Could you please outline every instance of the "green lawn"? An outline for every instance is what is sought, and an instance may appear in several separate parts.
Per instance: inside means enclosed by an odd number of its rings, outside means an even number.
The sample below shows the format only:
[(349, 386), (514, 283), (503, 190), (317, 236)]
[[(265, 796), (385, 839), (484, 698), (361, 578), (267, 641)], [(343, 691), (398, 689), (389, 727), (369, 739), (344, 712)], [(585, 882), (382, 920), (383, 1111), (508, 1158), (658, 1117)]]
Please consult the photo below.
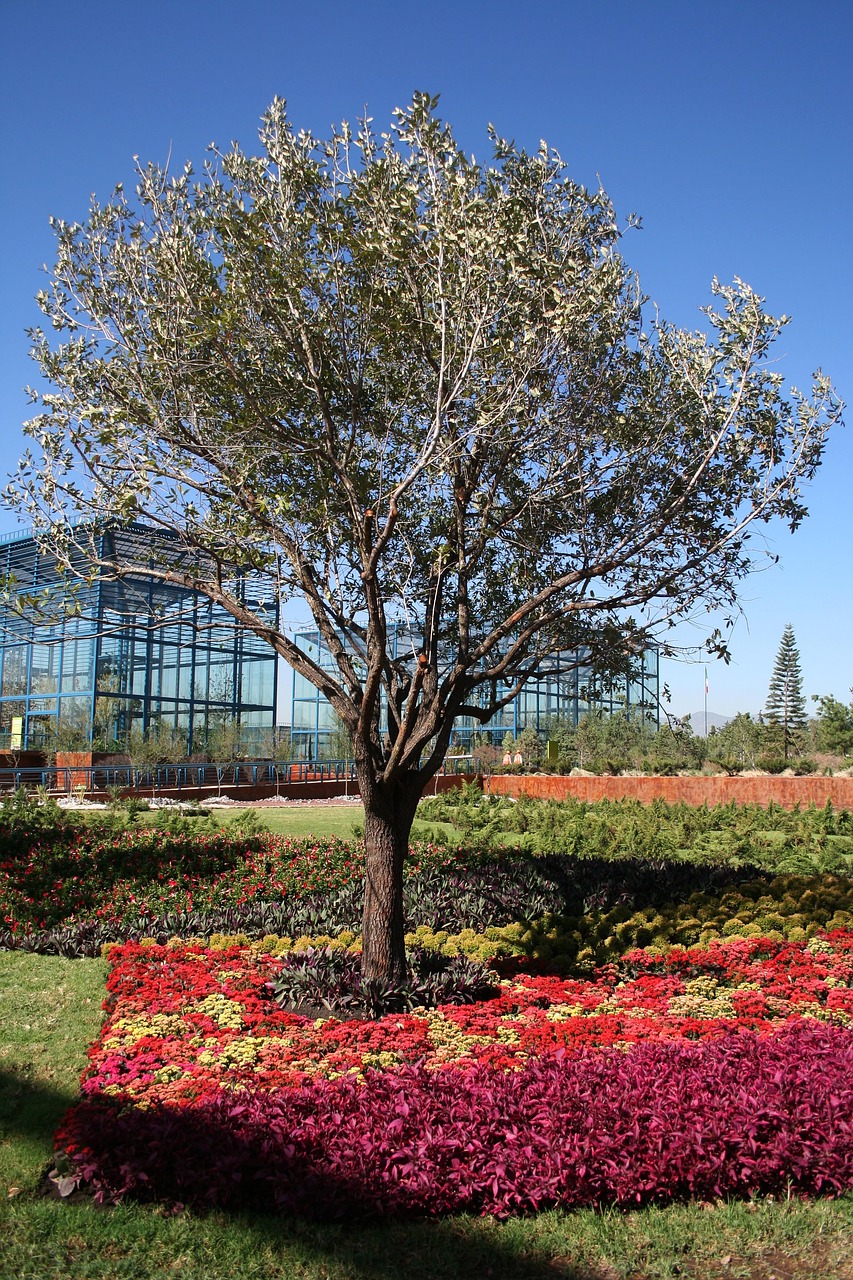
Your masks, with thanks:
[[(248, 815), (255, 815), (262, 826), (275, 833), (297, 837), (322, 837), (336, 836), (342, 839), (352, 839), (355, 827), (363, 828), (364, 814), (361, 805), (305, 805), (290, 807), (258, 807), (250, 809), (213, 809), (215, 823), (226, 828), (245, 821)], [(441, 828), (447, 835), (462, 840), (462, 833), (449, 822), (427, 821), (415, 821), (413, 828), (414, 838), (428, 834), (431, 829)], [(143, 811), (135, 820), (143, 826), (147, 816)]]
[(86, 1044), (96, 1036), (100, 1023), (107, 962), (99, 960), (72, 961), (58, 957), (31, 956), (23, 952), (0, 952), (0, 1192), (5, 1196), (14, 1185), (30, 1186), (37, 1180), (51, 1152), (50, 1136), (64, 1110), (76, 1095), (78, 1078), (86, 1063)]
[(105, 964), (98, 960), (68, 961), (52, 957), (0, 953), (0, 1280), (158, 1280), (185, 1274), (201, 1280), (398, 1280), (486, 1280), (540, 1280), (556, 1277), (590, 1280), (655, 1280), (678, 1276), (763, 1278), (772, 1272), (782, 1280), (853, 1280), (853, 1196), (840, 1201), (678, 1206), (626, 1214), (614, 1212), (544, 1213), (533, 1219), (505, 1222), (465, 1218), (432, 1222), (322, 1225), (250, 1215), (167, 1214), (157, 1207), (130, 1205), (101, 1212), (88, 1203), (66, 1205), (37, 1195), (38, 1179), (51, 1160), (53, 1130), (64, 1108), (74, 1097), (87, 1046), (99, 1024)]
[[(278, 834), (300, 837), (314, 836), (320, 838), (335, 836), (345, 839), (353, 839), (353, 826), (359, 824), (363, 826), (364, 816), (361, 805), (302, 805), (298, 806), (226, 810), (228, 809), (213, 809), (215, 821), (226, 827), (245, 820), (248, 814), (255, 814), (264, 827)], [(140, 821), (144, 821), (144, 815), (140, 815)]]
[[(211, 810), (214, 823), (226, 829), (246, 821), (258, 821), (263, 827), (276, 833), (298, 837), (315, 836), (320, 838), (334, 836), (344, 839), (352, 839), (354, 825), (363, 824), (364, 816), (360, 805), (327, 806), (306, 804), (292, 807), (216, 808)], [(104, 810), (80, 810), (82, 820), (95, 822), (103, 818)], [(134, 825), (143, 827), (155, 814), (143, 811), (134, 816)]]

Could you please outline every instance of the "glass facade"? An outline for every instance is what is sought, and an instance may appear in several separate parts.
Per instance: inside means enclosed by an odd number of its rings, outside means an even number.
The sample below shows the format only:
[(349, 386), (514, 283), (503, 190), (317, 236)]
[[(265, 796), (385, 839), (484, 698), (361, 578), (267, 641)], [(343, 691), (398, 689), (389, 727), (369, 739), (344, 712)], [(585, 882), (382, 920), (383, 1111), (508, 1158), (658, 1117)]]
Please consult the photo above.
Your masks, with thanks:
[[(583, 664), (583, 652), (556, 654), (543, 663), (537, 674), (512, 701), (484, 725), (469, 716), (456, 718), (452, 743), (465, 747), (475, 738), (499, 746), (507, 732), (516, 737), (528, 727), (545, 736), (551, 719), (556, 716), (574, 725), (590, 710), (641, 717), (656, 728), (659, 721), (659, 663), (657, 649), (649, 649), (639, 655), (631, 678), (619, 677), (605, 683), (595, 678), (589, 667)], [(328, 757), (339, 727), (330, 704), (305, 678), (294, 672), (293, 682), (291, 728), (292, 759), (317, 759)], [(324, 670), (335, 671), (334, 661), (316, 630), (310, 629), (296, 635), (299, 644)], [(389, 639), (396, 657), (397, 645), (405, 643), (402, 632), (391, 627)]]
[[(64, 577), (30, 534), (0, 537), (0, 576), (10, 583), (10, 594), (38, 594), (44, 601), (37, 615), (32, 609), (22, 618), (7, 604), (0, 606), (0, 747), (38, 748), (49, 743), (59, 727), (91, 733), (106, 744), (123, 743), (135, 727), (146, 733), (168, 731), (186, 739), (188, 753), (202, 746), (212, 732), (237, 723), (249, 738), (273, 729), (275, 720), (277, 661), (273, 650), (209, 600), (184, 588), (140, 577), (113, 580), (108, 573), (85, 579), (86, 563), (75, 566), (80, 577)], [(141, 524), (100, 533), (100, 559), (119, 563), (126, 554), (142, 561), (155, 533)], [(250, 609), (265, 611), (277, 625), (277, 603), (264, 598), (262, 581), (248, 577), (238, 581), (235, 588)]]

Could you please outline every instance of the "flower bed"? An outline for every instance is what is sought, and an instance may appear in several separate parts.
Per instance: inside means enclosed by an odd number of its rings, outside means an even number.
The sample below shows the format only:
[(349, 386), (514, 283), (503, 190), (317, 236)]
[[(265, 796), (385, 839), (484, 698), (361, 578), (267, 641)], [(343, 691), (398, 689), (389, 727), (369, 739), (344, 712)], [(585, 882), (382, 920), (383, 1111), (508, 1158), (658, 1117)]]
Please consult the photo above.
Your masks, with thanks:
[(67, 1117), (60, 1138), (73, 1157), (78, 1180), (107, 1202), (130, 1195), (228, 1207), (266, 1207), (315, 1217), (351, 1213), (490, 1213), (500, 1216), (549, 1208), (614, 1203), (625, 1206), (655, 1200), (800, 1192), (837, 1194), (853, 1185), (853, 1036), (836, 1028), (800, 1021), (772, 1038), (736, 1034), (709, 1044), (649, 1043), (624, 1053), (611, 1049), (540, 1059), (513, 1073), (485, 1065), (434, 1072), (418, 1067), (369, 1074), (363, 1084), (345, 1078), (267, 1092), (226, 1090), (192, 1107), (127, 1107), (114, 1098), (91, 1097)]
[[(566, 853), (534, 855), (517, 850), (480, 853), (416, 841), (405, 864), (404, 912), (411, 945), (485, 961), (512, 954), (589, 971), (635, 946), (672, 942), (693, 945), (723, 934), (803, 940), (822, 928), (853, 927), (853, 881), (846, 877), (755, 874), (746, 879), (746, 870), (673, 861), (664, 868), (629, 856), (606, 862), (580, 860)], [(363, 905), (363, 846), (338, 840), (293, 840), (268, 834), (251, 836), (186, 834), (160, 830), (106, 832), (65, 827), (22, 834), (17, 842), (0, 826), (0, 946), (74, 957), (98, 954), (105, 943), (130, 939), (210, 936), (216, 933), (314, 938), (360, 928)]]
[(338, 839), (302, 840), (265, 834), (242, 837), (229, 834), (175, 834), (149, 829), (108, 833), (70, 828), (21, 842), (14, 852), (7, 848), (0, 863), (0, 914), (11, 934), (25, 934), (85, 919), (115, 924), (170, 912), (215, 911), (264, 900), (326, 892), (360, 879), (364, 852), (357, 846)]
[(805, 944), (752, 939), (657, 955), (637, 951), (587, 980), (516, 973), (493, 1000), (366, 1021), (310, 1020), (275, 1006), (269, 985), (281, 960), (256, 946), (214, 949), (195, 943), (114, 947), (105, 1025), (83, 1080), (81, 1101), (67, 1114), (57, 1139), (83, 1183), (107, 1200), (140, 1194), (221, 1204), (262, 1203), (303, 1211), (517, 1212), (556, 1204), (626, 1203), (688, 1195), (752, 1194), (786, 1188), (835, 1193), (853, 1184), (853, 967), (853, 931), (839, 930)]

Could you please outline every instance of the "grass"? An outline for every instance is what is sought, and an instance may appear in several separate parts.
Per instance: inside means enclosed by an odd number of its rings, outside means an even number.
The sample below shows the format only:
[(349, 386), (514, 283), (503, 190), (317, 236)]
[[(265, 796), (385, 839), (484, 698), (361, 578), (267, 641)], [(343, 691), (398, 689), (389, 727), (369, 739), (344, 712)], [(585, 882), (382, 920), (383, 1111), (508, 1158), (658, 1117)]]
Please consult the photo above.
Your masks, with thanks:
[(156, 1206), (128, 1205), (101, 1212), (89, 1203), (67, 1204), (40, 1197), (37, 1184), (52, 1158), (52, 1133), (63, 1110), (75, 1096), (88, 1042), (97, 1034), (106, 964), (99, 960), (71, 961), (16, 952), (0, 954), (0, 1280), (160, 1280), (184, 1273), (207, 1280), (365, 1280), (454, 1280), (461, 1275), (498, 1280), (668, 1280), (679, 1276), (766, 1279), (771, 1272), (781, 1280), (853, 1280), (853, 1195), (837, 1201), (672, 1206), (626, 1214), (611, 1211), (553, 1212), (507, 1222), (461, 1217), (436, 1222), (319, 1224), (247, 1214), (171, 1214)]
[[(298, 838), (307, 837), (324, 838), (334, 836), (347, 840), (353, 839), (355, 827), (363, 828), (364, 814), (361, 805), (308, 805), (244, 809), (216, 809), (212, 811), (216, 823), (226, 829), (245, 821), (247, 814), (254, 814), (263, 827), (277, 834)], [(416, 820), (413, 827), (414, 838), (427, 836), (431, 831), (440, 827), (450, 839), (463, 839), (461, 830), (449, 822)], [(136, 825), (145, 826), (149, 815), (142, 811), (135, 819)], [(102, 811), (82, 811), (85, 820), (101, 816)]]
[[(247, 810), (213, 810), (215, 819), (226, 829), (246, 818), (247, 813), (256, 814), (263, 827), (277, 834), (298, 837), (312, 837), (323, 838), (333, 836), (348, 840), (353, 838), (354, 826), (364, 823), (363, 808), (359, 805), (303, 805), (305, 806), (258, 808)], [(146, 817), (142, 813), (137, 820), (142, 824)]]
[(106, 961), (96, 960), (71, 961), (58, 957), (34, 957), (22, 952), (0, 953), (0, 1196), (5, 1197), (13, 1186), (33, 1185), (51, 1154), (50, 1137), (64, 1109), (75, 1099), (80, 1074), (86, 1063), (86, 1045), (96, 1035), (100, 1024)]
[(400, 1280), (486, 1280), (670, 1280), (683, 1276), (721, 1280), (724, 1276), (787, 1280), (848, 1280), (853, 1273), (844, 1235), (853, 1228), (851, 1203), (824, 1206), (762, 1205), (752, 1214), (743, 1207), (655, 1209), (628, 1215), (586, 1212), (572, 1216), (547, 1213), (532, 1221), (514, 1220), (507, 1223), (465, 1218), (423, 1223), (321, 1225), (249, 1216), (163, 1217), (149, 1209), (131, 1205), (100, 1214), (84, 1205), (67, 1206), (43, 1201), (28, 1205), (17, 1199), (8, 1209), (4, 1228), (4, 1261), (0, 1263), (1, 1280), (164, 1280), (182, 1274), (205, 1280)]
[[(361, 806), (307, 806), (296, 808), (259, 808), (249, 811), (255, 813), (263, 826), (277, 834), (299, 837), (319, 837), (336, 836), (342, 839), (352, 839), (355, 827), (364, 828), (364, 813)], [(441, 829), (448, 839), (462, 841), (463, 832), (448, 821), (420, 821), (416, 819), (411, 830), (414, 839), (427, 837), (437, 829)], [(240, 821), (245, 815), (245, 810), (230, 812), (215, 811), (217, 819), (222, 815), (222, 825), (226, 827)], [(514, 842), (518, 843), (518, 837), (515, 833)], [(144, 815), (140, 815), (140, 821), (144, 821)]]

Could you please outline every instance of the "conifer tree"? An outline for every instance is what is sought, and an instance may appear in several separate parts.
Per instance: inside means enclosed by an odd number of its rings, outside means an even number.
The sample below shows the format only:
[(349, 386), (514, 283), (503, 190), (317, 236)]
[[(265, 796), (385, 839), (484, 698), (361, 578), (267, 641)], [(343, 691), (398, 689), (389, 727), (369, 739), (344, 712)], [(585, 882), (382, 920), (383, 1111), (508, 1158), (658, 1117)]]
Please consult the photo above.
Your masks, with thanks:
[(784, 630), (771, 677), (765, 708), (768, 724), (782, 731), (783, 758), (787, 760), (790, 747), (793, 743), (796, 731), (804, 728), (806, 723), (805, 700), (803, 693), (799, 654), (791, 624), (787, 624)]

